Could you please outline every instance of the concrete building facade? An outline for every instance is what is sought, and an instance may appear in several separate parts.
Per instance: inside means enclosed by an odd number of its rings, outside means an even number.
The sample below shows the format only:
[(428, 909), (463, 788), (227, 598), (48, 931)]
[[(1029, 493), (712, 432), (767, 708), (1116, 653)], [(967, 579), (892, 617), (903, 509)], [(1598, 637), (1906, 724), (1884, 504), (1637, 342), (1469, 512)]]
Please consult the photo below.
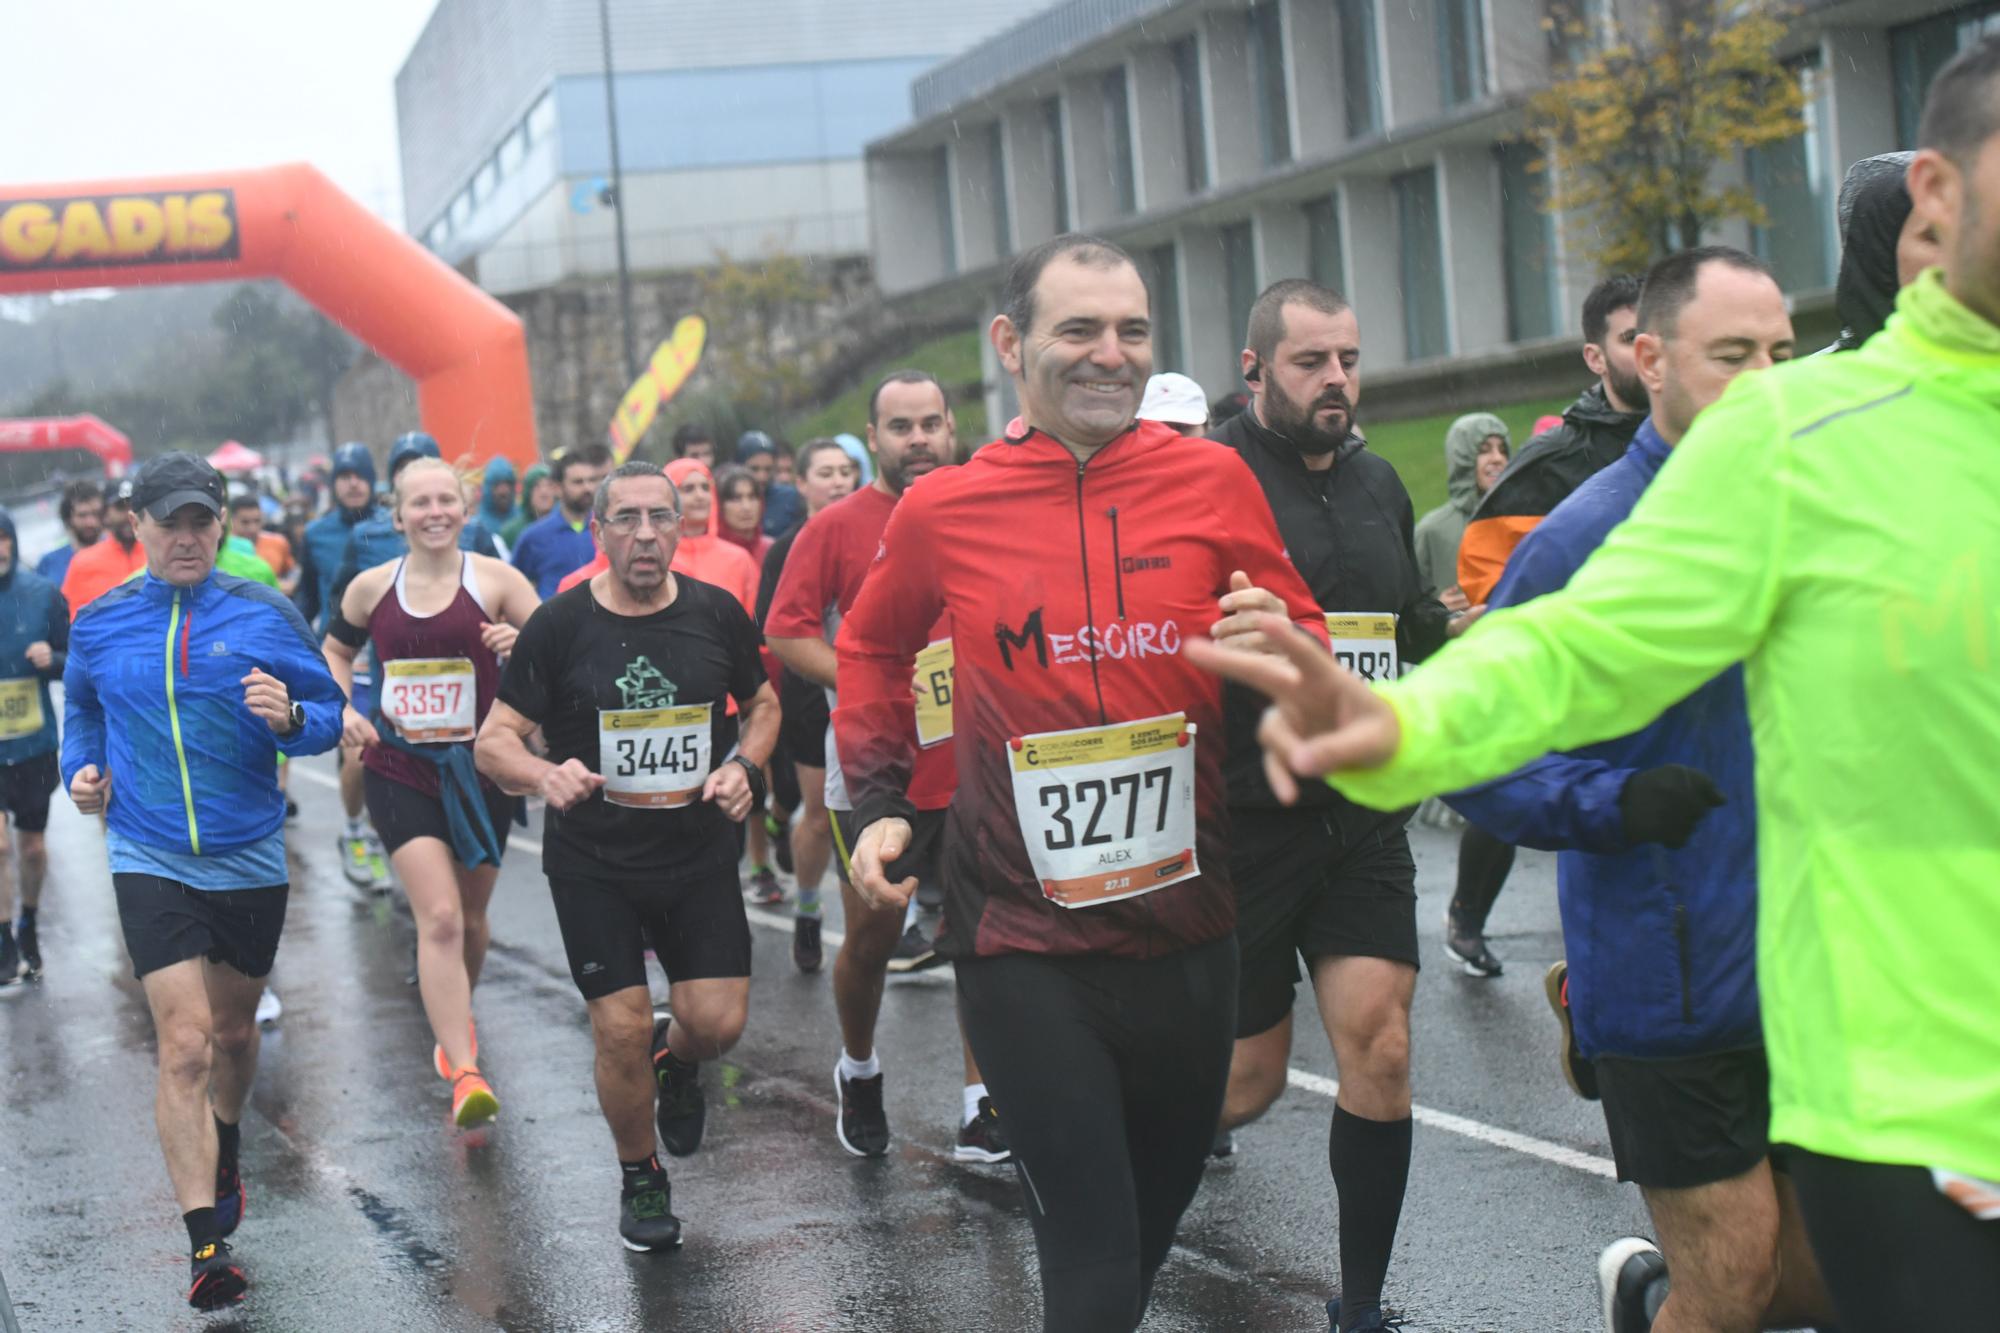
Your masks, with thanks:
[[(772, 249), (819, 257), (865, 254), (868, 240), (862, 154), (866, 143), (908, 119), (910, 83), (920, 72), (1040, 7), (1048, 0), (873, 0), (860, 6), (833, 0), (608, 0), (608, 21), (631, 264), (642, 271), (711, 264), (719, 251), (743, 259)], [(614, 213), (599, 199), (611, 169), (599, 0), (441, 0), (396, 79), (406, 217), (410, 233), (494, 292), (516, 292), (615, 270)]]
[[(1597, 275), (1574, 229), (1545, 214), (1533, 147), (1518, 140), (1526, 99), (1552, 79), (1548, 0), (1064, 0), (917, 78), (912, 87), (913, 120), (867, 148), (867, 198), (877, 282), (898, 303), (990, 321), (1006, 259), (1063, 230), (1097, 231), (1137, 255), (1153, 289), (1156, 368), (1190, 373), (1214, 396), (1239, 388), (1238, 357), (1250, 303), (1268, 282), (1304, 275), (1346, 292), (1362, 319), (1369, 403), (1377, 416), (1415, 415), (1560, 391), (1583, 378), (1575, 354), (1581, 299)], [(1801, 313), (1826, 322), (1838, 260), (1834, 200), (1847, 163), (1911, 144), (1925, 86), (1953, 51), (2000, 24), (2000, 0), (1810, 0), (1783, 50), (1808, 92), (1806, 133), (1731, 166), (1769, 210), (1768, 226), (1723, 226), (1711, 239), (1744, 246), (1769, 260)], [(1007, 420), (1013, 393), (988, 351), (989, 420)], [(1629, 16), (1649, 0), (1594, 0), (1599, 17)]]

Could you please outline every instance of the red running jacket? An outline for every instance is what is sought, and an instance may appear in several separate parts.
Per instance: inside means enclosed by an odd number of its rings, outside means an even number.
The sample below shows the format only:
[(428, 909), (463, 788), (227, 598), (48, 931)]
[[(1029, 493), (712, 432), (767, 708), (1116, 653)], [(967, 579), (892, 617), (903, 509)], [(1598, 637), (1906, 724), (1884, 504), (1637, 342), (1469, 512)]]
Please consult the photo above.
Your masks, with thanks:
[[(942, 864), (946, 906), (939, 951), (957, 957), (1015, 952), (1155, 957), (1227, 935), (1234, 928), (1234, 896), (1229, 882), (1220, 682), (1183, 659), (1180, 645), (1212, 628), (1234, 570), (1282, 598), (1292, 619), (1325, 642), (1323, 615), (1288, 558), (1263, 493), (1238, 453), (1156, 423), (1140, 422), (1081, 464), (1057, 440), (1036, 431), (984, 446), (968, 464), (927, 475), (909, 489), (888, 523), (875, 564), (837, 635), (838, 697), (833, 729), (860, 824), (911, 812), (906, 792), (914, 760), (912, 663), (942, 612), (954, 627), (957, 788), (949, 810)], [(1017, 817), (1013, 756), (1033, 734), (1137, 721), (1179, 712), (1194, 724), (1193, 847), (1200, 872), (1138, 895), (1065, 908), (1045, 895)], [(1074, 830), (1087, 843), (1116, 841), (1089, 831), (1151, 817), (1153, 786), (1130, 803), (1075, 807)], [(1161, 826), (1166, 826), (1166, 791), (1158, 791)]]

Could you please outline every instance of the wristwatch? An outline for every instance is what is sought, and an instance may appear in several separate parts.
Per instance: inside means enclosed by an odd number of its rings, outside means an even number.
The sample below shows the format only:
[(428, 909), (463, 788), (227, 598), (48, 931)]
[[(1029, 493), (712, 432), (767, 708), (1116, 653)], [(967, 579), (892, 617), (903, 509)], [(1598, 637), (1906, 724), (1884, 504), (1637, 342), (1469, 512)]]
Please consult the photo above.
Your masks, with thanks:
[(306, 713), (301, 703), (295, 701), (290, 704), (287, 729), (280, 734), (287, 738), (295, 735), (302, 730), (306, 722)]
[(766, 782), (760, 766), (753, 763), (739, 753), (730, 755), (729, 760), (741, 766), (746, 772), (751, 794), (753, 808), (762, 807), (767, 796)]

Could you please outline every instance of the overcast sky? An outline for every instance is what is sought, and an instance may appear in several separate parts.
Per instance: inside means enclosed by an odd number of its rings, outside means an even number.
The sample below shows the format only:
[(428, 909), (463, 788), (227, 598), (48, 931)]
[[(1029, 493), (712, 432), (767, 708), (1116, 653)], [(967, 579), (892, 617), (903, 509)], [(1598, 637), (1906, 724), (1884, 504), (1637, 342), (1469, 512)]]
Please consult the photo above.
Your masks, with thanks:
[(393, 79), (433, 8), (435, 0), (92, 0), (86, 3), (2, 0), (9, 130), (0, 136), (0, 185), (42, 184), (309, 161), (384, 219), (403, 224)]

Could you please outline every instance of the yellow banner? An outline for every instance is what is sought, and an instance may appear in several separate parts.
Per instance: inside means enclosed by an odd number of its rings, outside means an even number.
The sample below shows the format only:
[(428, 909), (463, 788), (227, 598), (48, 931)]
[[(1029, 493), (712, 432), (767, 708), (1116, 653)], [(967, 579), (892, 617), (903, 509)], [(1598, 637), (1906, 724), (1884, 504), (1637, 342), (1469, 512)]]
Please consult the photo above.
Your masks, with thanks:
[(0, 273), (108, 266), (140, 266), (233, 259), (238, 256), (240, 227), (233, 190), (217, 189), (204, 191), (150, 192), (100, 196), (0, 199)]

